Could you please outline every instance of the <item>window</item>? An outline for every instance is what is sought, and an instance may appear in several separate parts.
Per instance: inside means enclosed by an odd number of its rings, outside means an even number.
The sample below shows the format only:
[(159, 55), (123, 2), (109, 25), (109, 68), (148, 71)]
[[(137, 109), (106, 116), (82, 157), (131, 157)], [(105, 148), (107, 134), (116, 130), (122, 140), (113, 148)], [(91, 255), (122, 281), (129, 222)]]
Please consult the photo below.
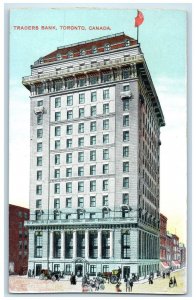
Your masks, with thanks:
[(103, 191), (108, 191), (108, 184), (109, 184), (108, 180), (103, 180)]
[(108, 160), (109, 158), (109, 149), (103, 149), (103, 160)]
[(126, 193), (122, 195), (122, 204), (124, 204), (128, 205), (129, 203), (129, 195), (130, 194)]
[(68, 193), (72, 193), (72, 183), (71, 182), (67, 182), (66, 185), (66, 192)]
[(66, 206), (67, 208), (71, 208), (72, 206), (72, 198), (66, 198)]
[(123, 157), (128, 157), (129, 155), (129, 147), (128, 146), (124, 146), (123, 149)]
[(56, 151), (58, 149), (60, 149), (60, 140), (55, 140), (55, 147)]
[(55, 198), (54, 201), (54, 207), (55, 209), (59, 209), (60, 207), (60, 199), (59, 198)]
[(79, 118), (83, 118), (84, 116), (84, 108), (79, 108)]
[(131, 46), (130, 45), (130, 40), (126, 39), (125, 42), (125, 47)]
[(35, 247), (35, 252), (34, 254), (35, 258), (41, 258), (42, 256), (43, 239), (43, 236), (41, 231), (36, 231), (35, 234), (35, 243), (34, 241)]
[(59, 165), (60, 163), (60, 154), (56, 154), (55, 157), (55, 165)]
[(56, 127), (55, 128), (55, 136), (60, 136), (61, 134), (61, 128), (62, 127), (58, 126)]
[(84, 182), (82, 181), (80, 182), (78, 182), (78, 192), (84, 192)]
[(109, 142), (109, 134), (104, 134), (103, 137), (103, 144), (108, 144)]
[(66, 168), (66, 177), (72, 177), (72, 168)]
[(83, 147), (84, 145), (84, 137), (80, 137), (79, 139), (78, 137), (78, 147)]
[(78, 126), (78, 133), (84, 133), (84, 123), (79, 123)]
[(42, 125), (43, 123), (43, 115), (42, 114), (38, 114), (37, 117), (37, 125)]
[(95, 161), (96, 159), (96, 150), (92, 150), (91, 152), (90, 150), (90, 161)]
[(60, 178), (60, 169), (55, 169), (54, 172), (54, 177), (56, 178)]
[(86, 51), (83, 49), (80, 50), (80, 55), (83, 56), (86, 54)]
[(92, 106), (91, 109), (91, 116), (96, 116), (96, 106)]
[(67, 97), (67, 106), (72, 106), (73, 104), (73, 97), (74, 96), (70, 95), (68, 96)]
[(57, 108), (61, 107), (61, 98), (59, 97), (57, 98), (55, 98), (55, 108)]
[(109, 112), (109, 103), (105, 103), (107, 104), (103, 104), (103, 114), (108, 114)]
[(66, 131), (67, 135), (71, 135), (73, 132), (73, 126), (71, 125), (67, 125), (67, 127)]
[(130, 77), (130, 70), (129, 69), (125, 69), (122, 71), (122, 75), (123, 79), (126, 79)]
[(105, 51), (109, 51), (110, 49), (110, 44), (106, 43), (108, 44), (105, 44), (104, 49)]
[(103, 164), (103, 174), (108, 174), (109, 172), (109, 164)]
[(57, 183), (55, 184), (54, 185), (54, 193), (56, 194), (60, 194), (60, 185), (61, 184)]
[(84, 167), (78, 167), (78, 176), (84, 176)]
[(91, 102), (96, 102), (97, 100), (97, 95), (96, 90), (95, 92), (91, 92)]
[(42, 180), (42, 171), (40, 170), (38, 171), (37, 172), (37, 180)]
[(129, 232), (124, 232), (126, 233), (122, 233), (121, 238), (121, 256), (124, 260), (125, 258), (128, 259), (130, 258), (130, 236)]
[(125, 115), (124, 117), (123, 115), (123, 126), (125, 127), (129, 126), (129, 115)]
[(94, 180), (92, 181), (90, 181), (90, 192), (95, 192), (96, 190), (96, 181)]
[(90, 213), (89, 215), (90, 219), (95, 219), (96, 217), (96, 213)]
[(55, 121), (60, 121), (61, 119), (61, 112), (55, 112)]
[[(67, 80), (67, 88), (70, 89), (74, 87), (74, 80), (70, 79), (72, 80)], [(70, 67), (69, 70), (70, 72), (72, 69), (72, 67)]]
[(26, 230), (24, 233), (24, 237), (27, 238), (28, 236), (28, 232)]
[(73, 119), (73, 112), (74, 111), (70, 110), (68, 111), (67, 112), (67, 120), (69, 120)]
[(95, 46), (92, 47), (92, 52), (93, 54), (97, 53), (97, 47)]
[(67, 148), (72, 148), (72, 139), (67, 139), (66, 144)]
[(70, 275), (71, 273), (71, 264), (66, 264), (66, 266), (65, 271), (66, 275)]
[(129, 140), (129, 131), (123, 131), (123, 142), (128, 142)]
[(123, 180), (123, 188), (129, 188), (129, 177), (124, 177)]
[(37, 144), (37, 152), (42, 152), (42, 143), (40, 142), (38, 143)]
[(129, 172), (129, 162), (123, 162), (123, 172)]
[(67, 153), (66, 156), (66, 163), (72, 163), (72, 153)]
[(42, 185), (37, 185), (36, 188), (36, 194), (38, 195), (42, 195)]
[(103, 130), (108, 130), (109, 128), (109, 119), (105, 119), (107, 120), (103, 120)]
[(105, 100), (109, 99), (109, 89), (105, 89), (107, 90), (103, 90), (103, 100)]
[(37, 199), (36, 202), (36, 209), (38, 209), (42, 207), (42, 200), (41, 199)]
[(77, 218), (80, 219), (84, 219), (84, 212), (80, 210), (79, 210), (77, 214)]
[(84, 160), (84, 152), (78, 152), (78, 162), (83, 162)]
[(24, 212), (24, 219), (27, 220), (28, 218), (28, 213)]
[(42, 138), (43, 136), (43, 129), (37, 129), (37, 138)]
[(84, 104), (85, 102), (85, 94), (83, 93), (81, 94), (79, 94), (79, 104)]
[(73, 58), (73, 52), (71, 51), (70, 50), (67, 54), (67, 58)]
[(23, 222), (19, 222), (18, 225), (19, 228), (22, 228), (23, 226)]
[(82, 87), (86, 85), (86, 78), (80, 78), (78, 81), (78, 86)]
[(97, 84), (99, 79), (99, 77), (97, 76), (90, 76), (89, 79), (89, 83), (92, 85)]
[(39, 107), (43, 106), (43, 100), (39, 100), (38, 102), (37, 100), (37, 106)]
[(109, 202), (108, 204), (108, 195), (104, 195), (103, 198), (103, 206), (108, 206)]
[(42, 166), (42, 156), (38, 156), (40, 157), (37, 157), (37, 166)]
[(96, 145), (96, 136), (90, 136), (90, 145)]
[(90, 168), (90, 175), (96, 175), (96, 165), (91, 165)]
[(103, 209), (102, 214), (103, 219), (104, 218), (108, 218), (109, 216), (109, 210), (107, 209)]
[(90, 207), (96, 207), (96, 197), (95, 196), (91, 196), (90, 199)]
[(22, 217), (22, 212), (20, 210), (18, 213), (18, 217), (22, 218), (20, 217)]
[(91, 132), (96, 131), (96, 121), (94, 121), (90, 123), (90, 130)]
[(103, 265), (103, 274), (105, 272), (109, 272), (109, 265)]
[(128, 99), (124, 99), (123, 102), (123, 111), (125, 111), (129, 110), (129, 100)]
[(82, 197), (78, 197), (78, 207), (83, 208), (84, 206), (84, 198)]
[(129, 91), (130, 90), (130, 86), (128, 85), (123, 85), (123, 91)]

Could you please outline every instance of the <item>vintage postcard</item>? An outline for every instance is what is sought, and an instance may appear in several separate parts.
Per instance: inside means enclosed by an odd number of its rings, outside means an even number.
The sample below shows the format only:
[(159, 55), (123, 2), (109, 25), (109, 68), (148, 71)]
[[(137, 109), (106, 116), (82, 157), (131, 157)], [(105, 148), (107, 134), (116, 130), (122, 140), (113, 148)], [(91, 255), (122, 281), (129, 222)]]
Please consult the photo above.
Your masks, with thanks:
[(64, 8), (19, 8), (10, 10), (9, 96), (10, 118), (10, 189), (9, 212), (9, 293), (66, 293), (163, 294), (183, 294), (187, 293), (186, 250), (187, 189), (186, 182), (186, 125), (187, 63), (186, 58), (187, 18), (186, 11), (136, 8), (95, 8), (89, 7), (69, 8), (65, 4)]

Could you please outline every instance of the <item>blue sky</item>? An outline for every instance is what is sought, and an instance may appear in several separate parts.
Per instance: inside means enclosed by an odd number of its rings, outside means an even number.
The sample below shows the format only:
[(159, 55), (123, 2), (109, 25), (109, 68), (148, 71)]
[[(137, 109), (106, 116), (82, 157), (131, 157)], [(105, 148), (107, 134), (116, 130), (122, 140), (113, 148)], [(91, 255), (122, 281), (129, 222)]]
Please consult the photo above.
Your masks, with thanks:
[[(53, 51), (60, 46), (121, 32), (136, 38), (136, 29), (134, 25), (134, 19), (137, 14), (136, 10), (104, 10), (82, 9), (78, 10), (42, 9), (17, 9), (11, 11), (10, 28), (10, 203), (28, 206), (29, 190), (29, 135), (30, 131), (29, 102), (29, 92), (21, 85), (21, 77), (30, 74), (30, 65), (40, 57)], [(142, 10), (145, 19), (139, 30), (139, 40), (146, 60), (165, 116), (166, 126), (161, 131), (161, 211), (169, 218), (169, 228), (181, 236), (185, 242), (186, 196), (186, 16), (185, 12), (169, 10)], [(54, 31), (18, 31), (13, 29), (13, 25), (56, 25), (58, 29), (60, 25), (77, 25), (86, 26), (87, 30), (83, 31), (63, 31), (59, 29)], [(91, 31), (87, 29), (89, 25), (110, 26), (112, 31)]]

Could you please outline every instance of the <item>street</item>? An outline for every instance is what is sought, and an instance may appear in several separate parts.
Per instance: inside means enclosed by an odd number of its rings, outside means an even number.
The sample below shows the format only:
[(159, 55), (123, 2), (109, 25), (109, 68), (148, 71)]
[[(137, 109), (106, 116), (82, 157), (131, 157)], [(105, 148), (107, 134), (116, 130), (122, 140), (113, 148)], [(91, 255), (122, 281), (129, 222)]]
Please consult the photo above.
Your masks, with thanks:
[[(54, 282), (50, 280), (40, 280), (37, 278), (27, 278), (27, 276), (9, 276), (9, 289), (10, 293), (59, 293), (61, 294), (67, 292), (80, 293), (82, 292), (81, 281), (78, 281), (76, 285), (71, 285), (69, 280), (62, 279)], [(154, 279), (153, 284), (149, 284), (147, 280), (143, 280), (134, 284), (133, 287), (132, 294), (151, 294), (155, 293), (160, 294), (182, 294), (186, 293), (186, 269), (182, 269), (171, 273), (171, 277), (175, 276), (177, 283), (177, 287), (169, 287), (169, 278), (162, 279), (162, 277)], [(105, 288), (103, 291), (93, 292), (94, 293), (116, 293), (115, 284), (105, 283)], [(126, 293), (126, 289), (124, 281), (120, 286), (122, 293)]]

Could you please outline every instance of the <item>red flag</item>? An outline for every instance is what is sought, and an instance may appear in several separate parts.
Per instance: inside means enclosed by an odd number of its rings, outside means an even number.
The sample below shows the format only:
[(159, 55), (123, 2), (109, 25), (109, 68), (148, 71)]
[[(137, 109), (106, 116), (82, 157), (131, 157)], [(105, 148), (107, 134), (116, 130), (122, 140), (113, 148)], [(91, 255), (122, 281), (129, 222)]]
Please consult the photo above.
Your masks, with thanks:
[(136, 16), (135, 19), (135, 27), (139, 27), (143, 22), (144, 21), (144, 17), (141, 11), (138, 10), (137, 18)]

